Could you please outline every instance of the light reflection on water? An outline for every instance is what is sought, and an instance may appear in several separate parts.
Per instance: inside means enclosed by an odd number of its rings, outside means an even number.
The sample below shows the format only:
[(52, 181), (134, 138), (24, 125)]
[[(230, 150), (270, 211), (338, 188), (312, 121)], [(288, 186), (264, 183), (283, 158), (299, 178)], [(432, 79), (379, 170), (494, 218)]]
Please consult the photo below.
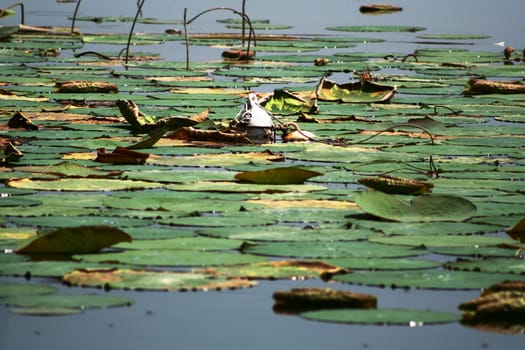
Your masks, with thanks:
[[(525, 341), (523, 337), (483, 333), (464, 328), (456, 324), (418, 327), (377, 327), (334, 325), (301, 320), (297, 317), (277, 316), (271, 312), (273, 291), (305, 286), (314, 287), (327, 285), (318, 281), (293, 281), (263, 282), (257, 287), (245, 290), (202, 293), (164, 293), (112, 291), (117, 295), (131, 296), (137, 303), (132, 307), (105, 311), (91, 310), (82, 315), (59, 318), (46, 318), (9, 315), (5, 307), (0, 307), (0, 349), (68, 349), (87, 350), (101, 345), (105, 348), (124, 349), (271, 349), (318, 349), (322, 347), (360, 349), (459, 349), (464, 350), (486, 348), (500, 349), (523, 348)], [(475, 40), (476, 45), (467, 45), (468, 49), (497, 51), (503, 48), (492, 44), (502, 41), (517, 48), (525, 47), (524, 30), (525, 1), (521, 0), (394, 0), (389, 3), (405, 7), (403, 12), (382, 16), (366, 16), (359, 14), (358, 7), (366, 2), (355, 0), (334, 0), (316, 1), (294, 0), (248, 0), (247, 12), (254, 19), (270, 19), (272, 24), (289, 24), (295, 27), (283, 33), (338, 35), (387, 38), (389, 42), (360, 45), (347, 51), (411, 52), (428, 44), (416, 42), (414, 33), (345, 33), (325, 31), (325, 27), (341, 25), (409, 25), (426, 27), (427, 34), (490, 34), (490, 39)], [(459, 303), (478, 295), (479, 291), (465, 292), (411, 291), (372, 288), (337, 284), (330, 287), (377, 294), (381, 307), (396, 307), (427, 308), (455, 312)], [(181, 19), (183, 9), (187, 6), (190, 15), (218, 5), (240, 8), (241, 0), (195, 0), (147, 0), (143, 8), (144, 16), (162, 19)], [(57, 4), (56, 0), (27, 0), (26, 5), (26, 25), (69, 25), (75, 4)], [(133, 16), (136, 10), (136, 0), (113, 1), (84, 0), (80, 9), (80, 16)], [(191, 32), (219, 32), (228, 31), (215, 19), (233, 17), (228, 13), (219, 12), (210, 14), (191, 25)], [(127, 32), (131, 23), (106, 23), (76, 22), (81, 32)], [(139, 48), (139, 50), (160, 52), (166, 60), (184, 60), (184, 51), (180, 43), (167, 43), (160, 46)], [(192, 49), (192, 55), (196, 60), (217, 59), (221, 51), (207, 48), (197, 47)], [(136, 31), (161, 32), (173, 26), (137, 25)], [(64, 293), (92, 293), (89, 289), (65, 289)]]

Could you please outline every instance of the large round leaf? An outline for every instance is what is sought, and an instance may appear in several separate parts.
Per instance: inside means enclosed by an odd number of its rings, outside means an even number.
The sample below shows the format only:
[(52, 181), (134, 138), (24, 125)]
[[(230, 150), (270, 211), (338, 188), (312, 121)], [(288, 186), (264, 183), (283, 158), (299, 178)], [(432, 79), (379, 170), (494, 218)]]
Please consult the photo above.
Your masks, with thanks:
[(362, 209), (368, 213), (381, 218), (394, 221), (409, 222), (455, 221), (463, 221), (474, 215), (476, 208), (471, 202), (461, 197), (449, 195), (437, 195), (433, 194), (416, 196), (409, 202), (403, 200), (399, 197), (378, 191), (365, 191), (356, 194), (355, 201)]
[(347, 283), (374, 286), (389, 286), (393, 288), (412, 288), (454, 290), (473, 289), (479, 289), (487, 287), (493, 284), (512, 279), (525, 280), (525, 276), (518, 276), (510, 274), (494, 274), (478, 272), (440, 270), (423, 270), (396, 272), (389, 271), (361, 272), (356, 272), (347, 275), (335, 276), (334, 279), (340, 282)]
[(149, 182), (125, 180), (101, 179), (83, 179), (70, 178), (66, 179), (54, 180), (49, 181), (45, 180), (40, 180), (20, 179), (9, 181), (8, 184), (10, 187), (30, 189), (53, 191), (108, 191), (131, 190), (159, 188), (163, 186), (162, 184)]
[(337, 258), (350, 257), (354, 258), (383, 257), (396, 257), (417, 256), (425, 253), (426, 249), (397, 246), (393, 246), (366, 242), (316, 242), (306, 241), (304, 242), (287, 242), (259, 243), (252, 245), (247, 245), (244, 249), (245, 252), (255, 254), (273, 256), (298, 257), (307, 258)]
[(218, 278), (208, 274), (178, 272), (156, 271), (121, 269), (94, 269), (84, 270), (75, 270), (64, 275), (62, 280), (70, 285), (81, 286), (142, 290), (152, 290), (173, 291), (200, 290), (204, 291), (225, 289), (244, 288), (253, 286), (256, 283), (241, 279)]
[(64, 295), (54, 294), (52, 295), (16, 296), (2, 299), (0, 299), (0, 303), (12, 307), (37, 308), (71, 308), (83, 310), (85, 309), (100, 308), (129, 306), (134, 303), (133, 299), (122, 297), (103, 295)]
[(53, 294), (58, 290), (55, 287), (46, 285), (32, 284), (10, 283), (0, 283), (0, 299), (8, 297), (24, 295), (36, 295)]
[(301, 317), (312, 320), (339, 323), (364, 324), (391, 325), (402, 325), (412, 327), (422, 326), (428, 324), (434, 324), (455, 322), (461, 320), (461, 315), (452, 313), (427, 310), (399, 309), (338, 309), (332, 310), (309, 311), (301, 314)]

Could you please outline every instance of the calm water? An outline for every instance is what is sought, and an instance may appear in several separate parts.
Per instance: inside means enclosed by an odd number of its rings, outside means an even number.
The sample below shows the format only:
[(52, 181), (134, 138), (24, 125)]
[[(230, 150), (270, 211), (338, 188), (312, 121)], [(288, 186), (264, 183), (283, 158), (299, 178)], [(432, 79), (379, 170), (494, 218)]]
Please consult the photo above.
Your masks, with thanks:
[[(245, 290), (203, 293), (137, 293), (117, 291), (111, 293), (131, 296), (137, 302), (132, 307), (106, 310), (91, 310), (82, 315), (50, 318), (10, 315), (4, 307), (0, 307), (0, 349), (91, 349), (101, 346), (107, 349), (252, 349), (300, 349), (304, 350), (325, 348), (366, 349), (424, 349), (428, 350), (521, 349), (525, 346), (525, 336), (506, 336), (473, 330), (454, 324), (421, 327), (415, 328), (336, 325), (303, 320), (299, 318), (274, 314), (272, 310), (272, 295), (273, 291), (305, 286), (328, 286), (320, 281), (295, 281), (262, 282), (255, 288)], [(410, 25), (427, 27), (426, 33), (471, 34), (484, 34), (492, 36), (471, 49), (502, 50), (493, 43), (502, 42), (520, 49), (525, 47), (525, 2), (521, 0), (393, 0), (388, 3), (404, 6), (404, 12), (383, 16), (363, 16), (358, 11), (359, 6), (368, 2), (349, 0), (306, 1), (302, 0), (252, 0), (247, 3), (247, 12), (254, 19), (270, 19), (273, 24), (287, 24), (295, 26), (284, 33), (339, 35), (334, 32), (325, 31), (324, 27), (338, 25)], [(429, 308), (455, 312), (458, 304), (479, 294), (475, 292), (396, 291), (336, 284), (330, 287), (376, 294), (381, 307)], [(171, 0), (148, 0), (143, 8), (144, 16), (162, 19), (181, 19), (184, 7), (188, 8), (190, 16), (210, 7), (221, 6), (240, 8), (241, 0), (224, 0), (220, 2), (208, 0), (181, 1)], [(71, 25), (67, 17), (72, 15), (75, 4), (58, 4), (53, 0), (26, 0), (26, 23), (32, 25)], [(80, 15), (92, 16), (113, 15), (134, 16), (137, 1), (84, 0), (80, 9)], [(405, 52), (409, 53), (424, 44), (410, 42), (413, 34), (380, 34), (390, 42), (356, 47), (358, 51), (375, 50)], [(189, 28), (194, 32), (224, 31), (224, 27), (214, 20), (233, 16), (229, 13), (216, 12), (203, 17)], [(82, 32), (126, 32), (130, 24), (105, 23), (101, 25), (78, 21), (77, 26)], [(179, 43), (165, 45), (146, 49), (160, 52), (168, 60), (183, 60), (183, 51)], [(169, 26), (137, 25), (137, 31), (161, 32)], [(200, 50), (198, 59), (219, 56), (215, 50)], [(92, 289), (68, 289), (67, 293), (93, 293)], [(7, 6), (8, 1), (3, 0), (0, 6)], [(361, 33), (365, 38), (374, 34)]]

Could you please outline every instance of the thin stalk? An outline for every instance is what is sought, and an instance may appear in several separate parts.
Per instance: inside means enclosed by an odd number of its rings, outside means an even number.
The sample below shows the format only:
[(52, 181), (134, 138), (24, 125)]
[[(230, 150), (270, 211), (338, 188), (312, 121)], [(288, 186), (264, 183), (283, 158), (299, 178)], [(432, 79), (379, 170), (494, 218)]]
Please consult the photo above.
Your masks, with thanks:
[(137, 11), (132, 24), (128, 38), (126, 49), (125, 64), (129, 63), (128, 62), (129, 56), (129, 48), (131, 43), (131, 39), (133, 34), (137, 19), (141, 13), (142, 7), (145, 1), (146, 0), (138, 0), (141, 1), (137, 3), (138, 7)]
[(81, 2), (81, 0), (78, 0), (76, 5), (72, 21), (71, 28), (71, 34), (75, 33), (74, 32), (74, 29), (77, 15)]
[(244, 47), (245, 41), (245, 27), (246, 7), (246, 0), (243, 0), (242, 3), (242, 40), (242, 47)]
[(249, 54), (251, 41), (253, 40), (255, 46), (256, 42), (255, 32), (250, 19), (247, 15), (232, 8), (224, 7), (216, 7), (214, 8), (208, 9), (199, 13), (193, 17), (189, 20), (186, 19), (186, 9), (185, 7), (184, 21), (185, 33), (186, 37), (187, 59), (187, 70), (189, 70), (188, 37), (187, 26), (195, 20), (201, 16), (209, 12), (220, 10), (225, 10), (230, 11), (240, 16), (247, 21), (250, 28), (250, 33), (248, 41), (247, 50), (246, 50)]
[(185, 36), (186, 56), (186, 70), (189, 71), (189, 44), (188, 31), (187, 12), (187, 8), (185, 8), (184, 11), (183, 17)]

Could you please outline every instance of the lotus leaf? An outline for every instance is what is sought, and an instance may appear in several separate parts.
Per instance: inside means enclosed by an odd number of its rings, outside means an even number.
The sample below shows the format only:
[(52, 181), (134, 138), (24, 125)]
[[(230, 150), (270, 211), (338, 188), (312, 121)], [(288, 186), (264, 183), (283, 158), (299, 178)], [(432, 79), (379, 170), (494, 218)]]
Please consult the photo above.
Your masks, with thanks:
[(333, 278), (339, 282), (372, 286), (385, 286), (393, 288), (417, 288), (426, 289), (457, 290), (478, 289), (485, 288), (496, 283), (512, 279), (525, 280), (525, 277), (521, 277), (511, 274), (497, 274), (478, 272), (453, 271), (439, 270), (426, 270), (404, 271), (397, 272), (389, 271), (374, 271), (354, 272), (351, 274), (336, 276)]
[(182, 238), (164, 239), (153, 239), (149, 240), (135, 241), (128, 243), (120, 243), (113, 246), (116, 248), (135, 250), (161, 250), (165, 249), (184, 250), (214, 251), (223, 250), (231, 250), (240, 249), (244, 242), (240, 240), (227, 239), (229, 240), (201, 237), (180, 237)]
[(396, 89), (395, 87), (381, 85), (367, 81), (362, 81), (354, 83), (350, 82), (350, 83), (339, 84), (333, 81), (322, 79), (317, 88), (316, 93), (319, 99), (323, 101), (334, 101), (352, 103), (372, 103), (387, 102), (394, 96)]
[(278, 185), (301, 184), (309, 178), (322, 175), (322, 173), (298, 167), (283, 167), (279, 168), (275, 168), (258, 171), (247, 171), (236, 174), (235, 177), (238, 181), (257, 184), (271, 184)]
[(37, 308), (60, 308), (58, 309), (68, 308), (81, 309), (79, 310), (98, 308), (131, 306), (134, 302), (131, 298), (105, 295), (64, 295), (54, 294), (52, 295), (18, 296), (0, 299), (0, 303), (1, 303), (10, 307)]
[(428, 195), (416, 196), (409, 203), (393, 195), (386, 194), (382, 192), (368, 190), (355, 195), (356, 203), (365, 211), (371, 214), (391, 221), (410, 222), (454, 221), (463, 221), (473, 216), (476, 211), (476, 206), (469, 201), (461, 197), (448, 195)]
[(247, 253), (270, 256), (277, 256), (307, 258), (341, 258), (345, 257), (358, 258), (401, 257), (416, 256), (425, 254), (426, 249), (413, 247), (392, 246), (374, 243), (364, 242), (316, 242), (306, 241), (304, 242), (283, 242), (261, 243), (246, 246), (243, 251)]
[(386, 237), (380, 236), (370, 237), (368, 241), (387, 244), (415, 246), (440, 247), (470, 247), (495, 246), (514, 243), (513, 241), (507, 238), (499, 236), (461, 235), (440, 235), (436, 236), (428, 235), (423, 235), (411, 234), (413, 235), (394, 236)]
[(426, 29), (425, 27), (394, 25), (387, 25), (383, 26), (337, 26), (325, 28), (328, 30), (336, 31), (359, 32), (413, 32), (422, 31)]
[(202, 267), (207, 266), (239, 265), (263, 261), (267, 259), (248, 254), (242, 254), (226, 252), (206, 252), (194, 250), (160, 250), (156, 251), (138, 250), (130, 250), (116, 253), (105, 253), (97, 254), (75, 255), (74, 258), (82, 261), (91, 263), (98, 262), (107, 263), (105, 262), (117, 261), (122, 264), (153, 266), (175, 266), (179, 267), (194, 266)]
[(430, 260), (411, 259), (391, 258), (337, 258), (333, 259), (326, 259), (325, 261), (336, 266), (340, 266), (354, 270), (401, 270), (426, 269), (435, 268), (441, 266), (441, 263)]
[(73, 178), (56, 180), (49, 181), (45, 180), (32, 180), (25, 178), (12, 180), (7, 183), (10, 187), (41, 190), (54, 191), (83, 191), (87, 192), (92, 191), (118, 191), (134, 189), (149, 189), (162, 187), (163, 185), (159, 183), (139, 181), (104, 179), (77, 179)]
[(24, 295), (38, 295), (53, 294), (58, 290), (55, 287), (46, 285), (25, 284), (17, 283), (4, 283), (0, 283), (0, 299), (8, 297)]
[(318, 276), (327, 277), (336, 274), (349, 272), (348, 271), (326, 263), (318, 261), (310, 261), (306, 260), (302, 261), (280, 260), (282, 261), (259, 262), (251, 264), (239, 266), (205, 268), (196, 270), (197, 273), (202, 273), (231, 278), (231, 277), (254, 279), (302, 279), (320, 277)]
[(206, 274), (175, 272), (120, 269), (83, 269), (81, 270), (75, 270), (64, 275), (63, 280), (66, 284), (77, 286), (82, 286), (140, 290), (183, 291), (202, 291), (228, 289), (234, 289), (252, 287), (256, 283), (243, 279), (219, 278)]
[(387, 309), (382, 308), (378, 309), (354, 310), (338, 309), (340, 310), (330, 310), (312, 311), (301, 314), (301, 317), (311, 320), (340, 323), (365, 324), (392, 325), (402, 325), (412, 327), (416, 327), (431, 324), (435, 324), (456, 322), (461, 319), (460, 315), (452, 313), (428, 310), (398, 309)]
[(493, 273), (506, 273), (525, 274), (525, 261), (520, 257), (513, 259), (491, 258), (480, 260), (463, 260), (455, 262), (450, 262), (445, 265), (445, 267), (453, 270), (472, 271), (477, 271)]
[(121, 230), (110, 226), (76, 226), (78, 227), (60, 228), (44, 233), (40, 233), (35, 237), (31, 238), (28, 242), (22, 242), (16, 253), (23, 254), (36, 254), (40, 253), (53, 254), (71, 254), (92, 253), (120, 242), (130, 242), (131, 238), (128, 234)]

